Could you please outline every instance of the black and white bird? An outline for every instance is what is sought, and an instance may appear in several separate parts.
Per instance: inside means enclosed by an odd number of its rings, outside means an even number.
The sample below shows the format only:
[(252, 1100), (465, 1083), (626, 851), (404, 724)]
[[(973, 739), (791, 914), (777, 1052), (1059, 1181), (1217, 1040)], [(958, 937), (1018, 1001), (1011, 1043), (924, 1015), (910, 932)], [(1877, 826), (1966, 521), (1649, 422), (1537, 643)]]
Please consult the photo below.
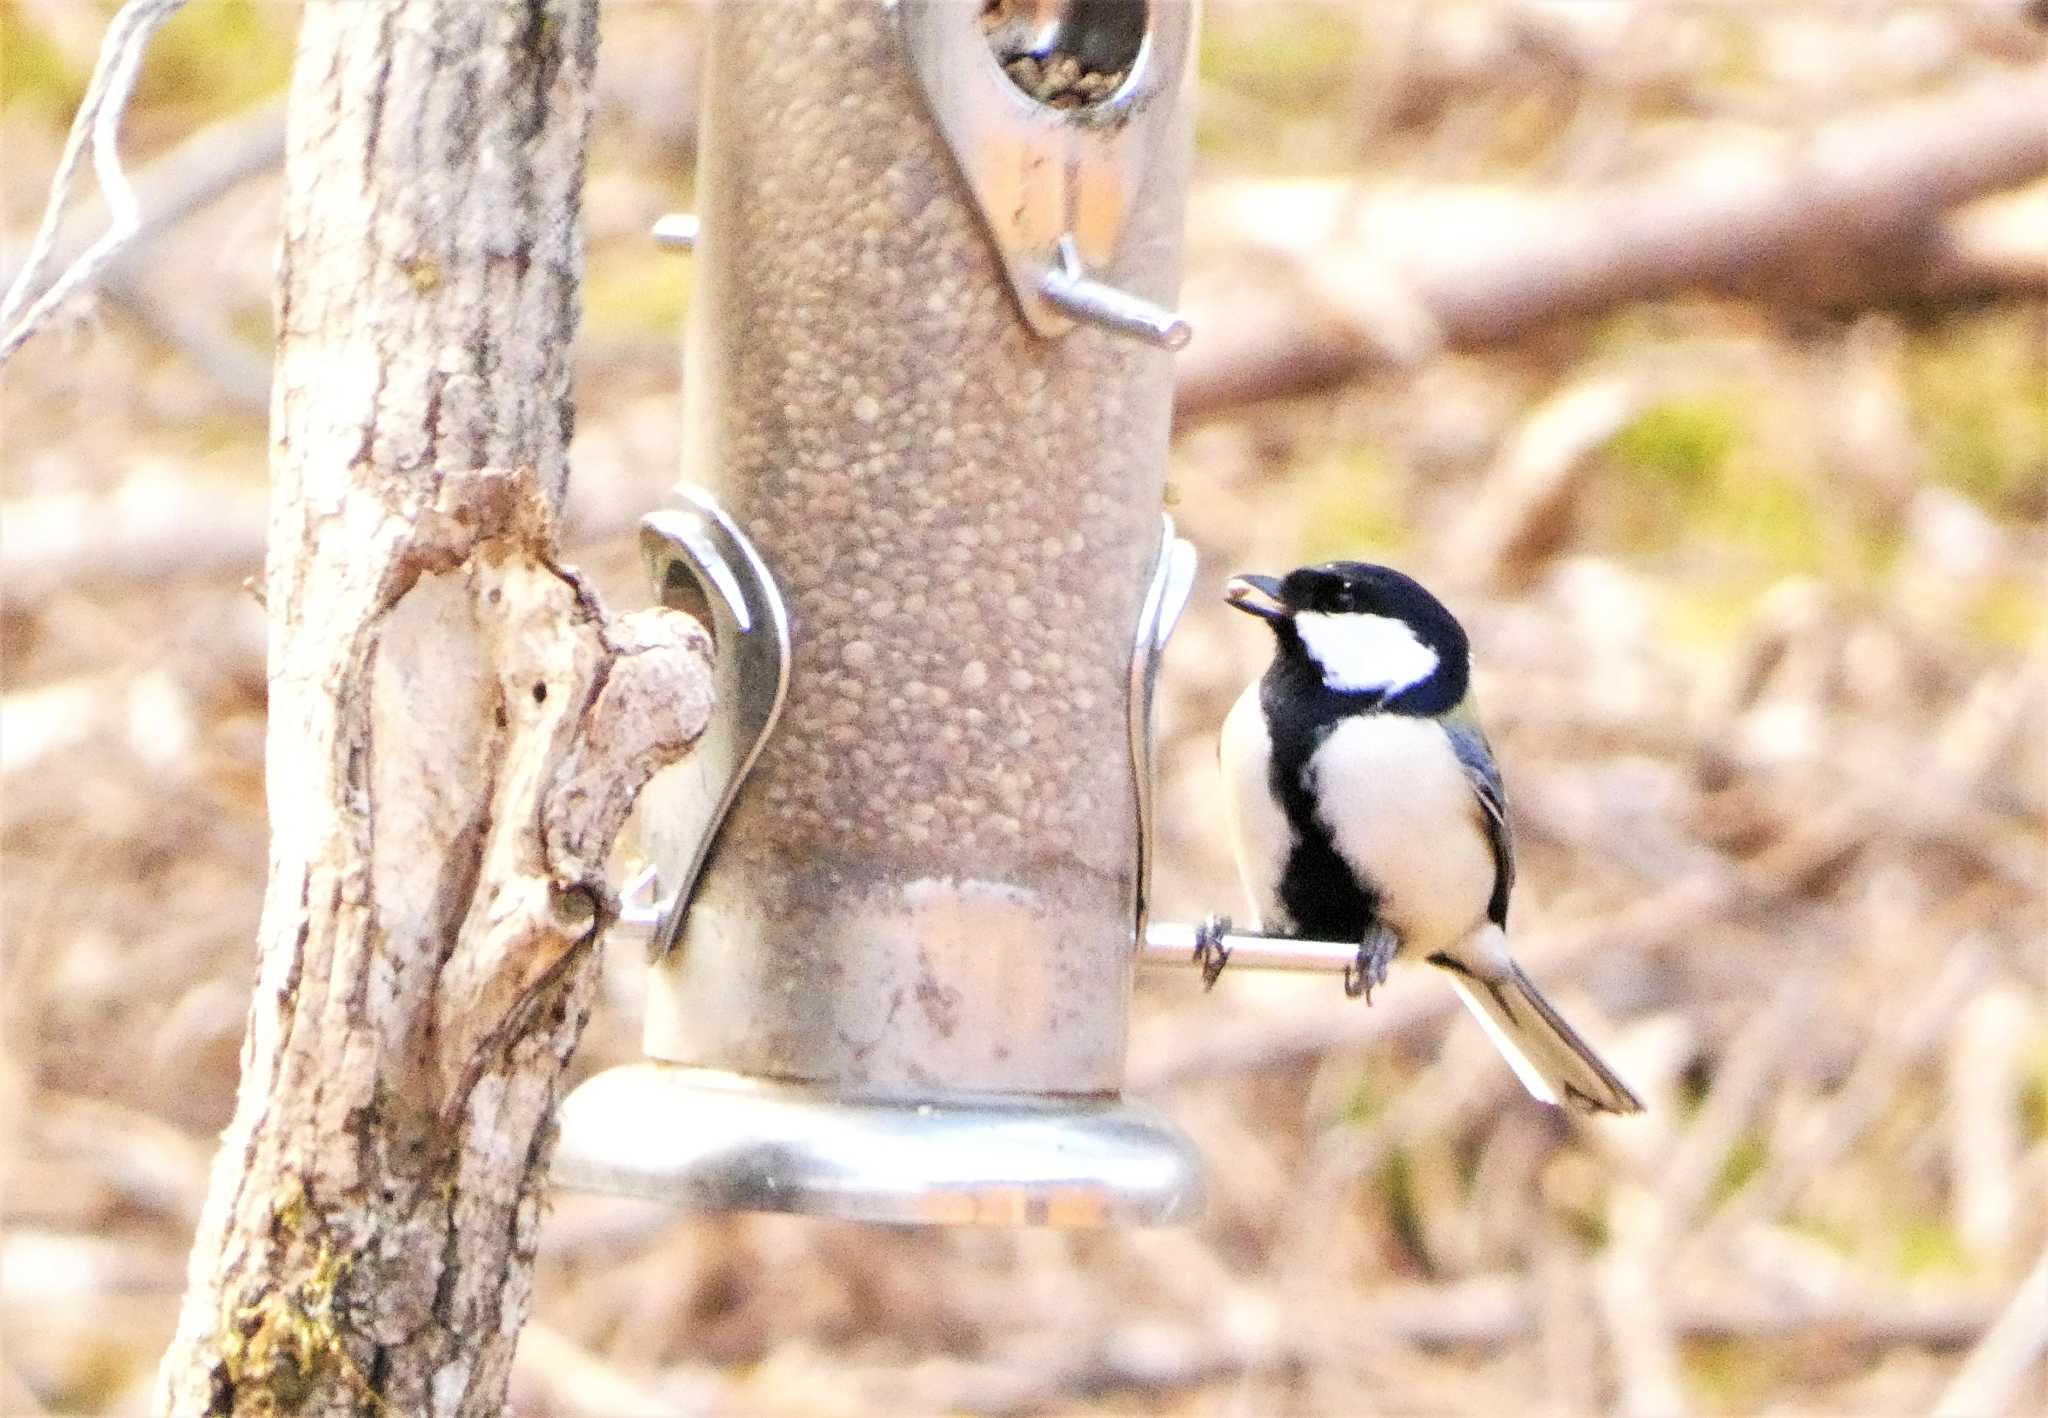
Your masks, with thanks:
[(1534, 1097), (1591, 1111), (1638, 1113), (1640, 1100), (1559, 1015), (1508, 953), (1505, 930), (1515, 870), (1505, 787), (1471, 704), (1469, 643), (1462, 626), (1432, 594), (1400, 571), (1361, 562), (1332, 562), (1295, 570), (1283, 578), (1238, 575), (1225, 590), (1229, 603), (1266, 621), (1277, 639), (1273, 663), (1239, 698), (1222, 730), (1220, 754), (1233, 846), (1241, 877), (1264, 932), (1360, 943), (1359, 984), (1377, 986), (1396, 953), (1440, 967)]

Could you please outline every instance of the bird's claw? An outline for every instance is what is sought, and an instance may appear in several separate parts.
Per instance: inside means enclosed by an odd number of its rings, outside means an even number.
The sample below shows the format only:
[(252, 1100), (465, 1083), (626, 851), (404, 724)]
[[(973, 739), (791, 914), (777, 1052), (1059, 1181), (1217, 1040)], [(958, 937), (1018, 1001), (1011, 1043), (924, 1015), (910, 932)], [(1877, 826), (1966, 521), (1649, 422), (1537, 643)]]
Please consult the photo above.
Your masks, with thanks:
[(1211, 914), (1196, 929), (1192, 962), (1200, 966), (1205, 992), (1211, 990), (1229, 960), (1231, 952), (1222, 942), (1231, 930), (1230, 918), (1219, 914)]
[(1398, 937), (1384, 922), (1374, 922), (1365, 934), (1354, 961), (1344, 972), (1344, 989), (1348, 998), (1364, 997), (1370, 1005), (1372, 990), (1384, 982), (1399, 944)]

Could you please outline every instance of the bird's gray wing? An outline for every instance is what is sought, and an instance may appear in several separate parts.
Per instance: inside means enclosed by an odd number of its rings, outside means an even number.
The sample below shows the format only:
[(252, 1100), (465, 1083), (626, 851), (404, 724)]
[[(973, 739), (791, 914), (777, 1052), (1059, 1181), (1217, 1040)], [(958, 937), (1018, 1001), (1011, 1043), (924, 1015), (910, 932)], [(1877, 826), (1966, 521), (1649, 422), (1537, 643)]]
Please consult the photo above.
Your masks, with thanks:
[(1496, 876), (1488, 908), (1489, 919), (1505, 928), (1509, 900), (1515, 875), (1512, 835), (1504, 785), (1483, 731), (1474, 722), (1453, 718), (1441, 721), (1454, 752), (1478, 800), (1494, 856)]

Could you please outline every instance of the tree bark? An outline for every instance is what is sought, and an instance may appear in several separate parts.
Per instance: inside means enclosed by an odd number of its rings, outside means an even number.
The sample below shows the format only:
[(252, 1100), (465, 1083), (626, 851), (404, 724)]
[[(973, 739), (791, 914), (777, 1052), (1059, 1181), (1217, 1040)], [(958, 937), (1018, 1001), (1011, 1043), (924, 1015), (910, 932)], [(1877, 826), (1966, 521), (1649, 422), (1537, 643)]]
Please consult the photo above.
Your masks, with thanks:
[(270, 872), (238, 1104), (213, 1172), (177, 1333), (160, 1373), (158, 1409), (178, 1413), (492, 1413), (502, 1407), (512, 1347), (525, 1314), (554, 1105), (592, 998), (595, 941), (615, 909), (602, 875), (611, 844), (641, 783), (695, 740), (710, 709), (706, 639), (691, 620), (659, 609), (610, 620), (554, 550), (572, 420), (567, 361), (582, 269), (578, 217), (596, 40), (596, 0), (310, 0), (290, 100), (285, 231), (280, 262), (268, 568)]

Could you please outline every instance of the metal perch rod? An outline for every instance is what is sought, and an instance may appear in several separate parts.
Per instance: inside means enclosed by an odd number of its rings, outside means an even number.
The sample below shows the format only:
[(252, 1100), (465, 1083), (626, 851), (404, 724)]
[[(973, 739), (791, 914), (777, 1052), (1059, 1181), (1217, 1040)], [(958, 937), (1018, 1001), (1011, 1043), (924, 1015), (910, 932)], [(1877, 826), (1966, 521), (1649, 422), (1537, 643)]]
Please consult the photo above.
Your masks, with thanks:
[[(1208, 943), (1218, 947), (1232, 967), (1344, 974), (1357, 964), (1360, 944), (1298, 938), (1226, 928)], [(1149, 922), (1138, 958), (1147, 966), (1185, 966), (1205, 963), (1208, 955), (1199, 925), (1171, 922)]]
[[(1359, 944), (1291, 937), (1225, 927), (1205, 941), (1202, 926), (1190, 923), (1153, 921), (1147, 925), (1138, 958), (1145, 966), (1182, 968), (1208, 963), (1208, 947), (1217, 947), (1234, 968), (1342, 974), (1356, 965)], [(639, 940), (651, 940), (673, 903), (656, 897), (656, 868), (647, 866), (629, 880), (622, 891), (620, 915), (615, 928)]]

